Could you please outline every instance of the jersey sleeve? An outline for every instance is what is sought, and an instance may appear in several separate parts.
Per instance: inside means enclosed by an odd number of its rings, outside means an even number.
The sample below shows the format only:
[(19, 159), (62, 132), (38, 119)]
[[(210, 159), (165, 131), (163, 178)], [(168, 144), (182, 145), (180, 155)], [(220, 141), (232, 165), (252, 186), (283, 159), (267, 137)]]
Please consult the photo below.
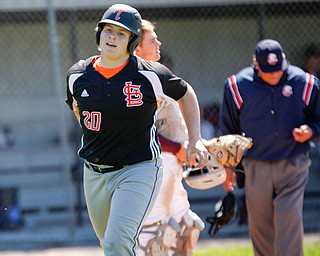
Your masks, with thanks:
[(73, 110), (72, 104), (73, 100), (73, 85), (76, 79), (82, 75), (87, 67), (92, 61), (96, 56), (92, 56), (86, 60), (80, 60), (76, 63), (68, 70), (67, 75), (66, 81), (67, 85), (66, 92), (67, 96), (65, 100), (66, 104), (68, 105), (71, 110)]
[(240, 134), (239, 119), (239, 113), (240, 111), (237, 105), (234, 100), (233, 93), (232, 95), (232, 90), (228, 81), (226, 81), (224, 91), (223, 101), (222, 105), (221, 114), (221, 118), (220, 122), (221, 126), (221, 130), (223, 134)]
[[(148, 61), (142, 59), (137, 57), (142, 67), (141, 73), (148, 71), (148, 79), (151, 79), (153, 84), (158, 84), (155, 92), (158, 100), (168, 100), (167, 96), (168, 97), (177, 101), (178, 100), (183, 97), (187, 90), (187, 82), (175, 75), (165, 66), (158, 62)], [(149, 72), (151, 71), (155, 74), (151, 75)]]
[(163, 80), (163, 90), (165, 94), (169, 96), (175, 100), (178, 100), (184, 96), (187, 90), (187, 82), (185, 81), (181, 78), (173, 74), (168, 68), (163, 65), (159, 63), (158, 64), (162, 66), (161, 67), (162, 71), (160, 77), (161, 80)]
[[(320, 136), (320, 107), (319, 109), (320, 103), (320, 97), (319, 88), (320, 84), (318, 78), (312, 75), (307, 73), (307, 80), (304, 92), (304, 103), (308, 102), (306, 112), (307, 118), (306, 122), (312, 130), (313, 134), (312, 142), (318, 143)], [(308, 90), (309, 88), (309, 93), (310, 95), (308, 101), (307, 99), (308, 94)]]
[(66, 81), (67, 84), (66, 91), (67, 96), (65, 100), (66, 104), (68, 105), (71, 110), (73, 110), (72, 104), (73, 100), (73, 83), (75, 80), (75, 74), (79, 72), (79, 67), (82, 67), (83, 65), (84, 60), (80, 60), (71, 67), (68, 71)]

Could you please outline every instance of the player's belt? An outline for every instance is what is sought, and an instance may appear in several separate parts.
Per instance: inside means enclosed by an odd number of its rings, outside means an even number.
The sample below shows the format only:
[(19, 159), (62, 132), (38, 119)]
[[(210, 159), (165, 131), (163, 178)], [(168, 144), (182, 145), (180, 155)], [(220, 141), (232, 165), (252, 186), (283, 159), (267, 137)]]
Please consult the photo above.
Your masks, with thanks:
[(91, 170), (99, 173), (105, 173), (119, 170), (125, 167), (126, 166), (110, 166), (100, 165), (96, 165), (92, 164), (87, 161), (85, 161), (85, 165)]

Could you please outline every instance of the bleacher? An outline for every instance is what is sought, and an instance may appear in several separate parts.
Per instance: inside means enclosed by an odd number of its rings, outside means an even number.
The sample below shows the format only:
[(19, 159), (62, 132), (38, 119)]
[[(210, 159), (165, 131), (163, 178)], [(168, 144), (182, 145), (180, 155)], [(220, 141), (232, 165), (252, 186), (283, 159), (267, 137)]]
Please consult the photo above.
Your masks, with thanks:
[(7, 150), (3, 150), (0, 155), (0, 162), (2, 163), (0, 169), (0, 189), (15, 189), (17, 196), (16, 201), (21, 210), (25, 229), (39, 226), (56, 224), (65, 222), (67, 209), (74, 206), (75, 194), (75, 189), (70, 180), (70, 175), (66, 173), (63, 161), (63, 153), (60, 146), (55, 146), (48, 146), (41, 148), (26, 149), (12, 148)]

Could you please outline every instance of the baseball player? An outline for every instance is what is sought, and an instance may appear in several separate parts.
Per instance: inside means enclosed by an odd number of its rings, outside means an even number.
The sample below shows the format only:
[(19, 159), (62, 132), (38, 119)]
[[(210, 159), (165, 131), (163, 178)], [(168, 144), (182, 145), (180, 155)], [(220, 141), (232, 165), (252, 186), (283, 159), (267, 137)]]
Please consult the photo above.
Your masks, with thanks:
[[(159, 193), (154, 206), (145, 221), (139, 236), (139, 255), (175, 255), (192, 255), (192, 251), (199, 237), (200, 232), (204, 227), (204, 223), (195, 213), (190, 210), (190, 205), (188, 201), (187, 193), (182, 184), (182, 164), (187, 162), (186, 157), (186, 149), (188, 142), (188, 135), (187, 128), (177, 102), (163, 102), (159, 107), (156, 124), (159, 131), (159, 135), (163, 154), (163, 165), (164, 167), (163, 180)], [(160, 57), (160, 50), (161, 42), (158, 40), (154, 24), (146, 20), (142, 20), (142, 35), (141, 40), (135, 51), (135, 54), (146, 60), (159, 61)], [(190, 164), (195, 166), (195, 159), (193, 158)]]
[[(311, 162), (308, 153), (310, 147), (309, 140), (316, 140), (320, 133), (320, 108), (319, 79), (295, 66), (288, 64), (280, 43), (270, 38), (257, 42), (252, 66), (244, 69), (228, 78), (225, 87), (221, 124), (222, 132), (226, 134), (245, 134), (253, 139), (253, 146), (242, 161), (245, 173), (245, 188), (249, 230), (253, 244), (255, 255), (303, 255), (303, 218), (302, 211), (304, 190), (308, 180), (309, 169)], [(231, 190), (235, 180), (230, 178), (227, 172), (227, 189)]]
[(108, 8), (96, 26), (96, 41), (100, 54), (78, 62), (71, 67), (67, 76), (67, 103), (74, 112), (78, 119), (82, 128), (82, 144), (78, 155), (84, 159), (84, 192), (89, 215), (93, 228), (99, 240), (105, 255), (114, 256), (136, 255), (137, 238), (143, 222), (150, 211), (158, 193), (162, 178), (162, 166), (160, 145), (157, 138), (156, 119), (157, 101), (178, 101), (183, 112), (189, 132), (189, 142), (187, 150), (187, 159), (194, 153), (199, 160), (199, 166), (204, 166), (207, 160), (208, 153), (200, 139), (200, 118), (197, 98), (191, 86), (181, 78), (176, 76), (168, 69), (159, 63), (152, 63), (132, 55), (139, 42), (141, 35), (141, 17), (138, 11), (130, 6), (123, 4), (115, 4)]

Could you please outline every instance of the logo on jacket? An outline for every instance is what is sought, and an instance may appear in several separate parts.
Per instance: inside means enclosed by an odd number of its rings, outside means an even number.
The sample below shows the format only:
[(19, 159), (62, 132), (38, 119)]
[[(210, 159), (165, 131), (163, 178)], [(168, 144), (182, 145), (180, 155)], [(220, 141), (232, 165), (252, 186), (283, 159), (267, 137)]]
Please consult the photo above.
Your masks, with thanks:
[(270, 65), (276, 65), (278, 61), (277, 55), (274, 53), (269, 53), (268, 56), (267, 60)]
[(132, 82), (126, 82), (124, 88), (123, 87), (123, 92), (126, 96), (125, 101), (126, 99), (127, 103), (126, 106), (129, 107), (141, 106), (143, 104), (142, 97), (143, 99), (143, 95), (140, 90), (141, 85), (133, 85)]
[(282, 90), (282, 94), (286, 97), (290, 97), (293, 93), (292, 87), (289, 85), (285, 85)]

